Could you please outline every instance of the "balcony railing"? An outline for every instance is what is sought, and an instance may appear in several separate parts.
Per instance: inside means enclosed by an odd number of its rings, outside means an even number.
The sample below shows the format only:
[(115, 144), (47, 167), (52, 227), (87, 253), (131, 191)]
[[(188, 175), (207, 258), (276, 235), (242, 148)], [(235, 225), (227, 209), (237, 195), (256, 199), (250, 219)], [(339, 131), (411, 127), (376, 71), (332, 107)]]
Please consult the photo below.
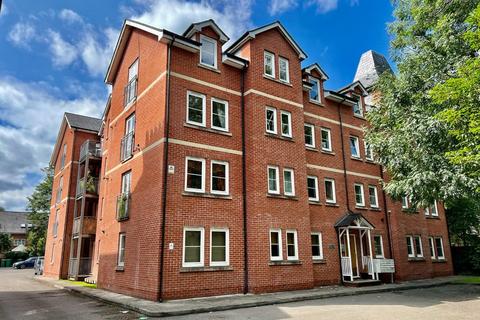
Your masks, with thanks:
[(101, 145), (99, 141), (86, 140), (82, 145), (80, 149), (80, 161), (84, 160), (85, 159), (87, 155), (93, 157), (101, 157)]
[(117, 196), (117, 220), (119, 221), (123, 221), (129, 219), (131, 196), (130, 193), (123, 193)]
[(98, 178), (88, 175), (88, 176), (78, 179), (77, 182), (76, 195), (77, 197), (84, 194), (85, 193), (94, 195), (98, 195)]
[[(91, 264), (92, 258), (90, 257), (86, 257), (88, 258), (79, 258), (81, 259), (75, 258), (71, 258), (69, 262), (69, 276), (85, 276), (91, 274)], [(78, 263), (79, 263), (78, 270), (78, 275), (76, 272)]]
[(132, 157), (133, 153), (134, 141), (134, 132), (130, 132), (122, 138), (121, 143), (121, 160), (122, 162)]
[(72, 231), (73, 235), (78, 235), (80, 232), (80, 217), (76, 217), (75, 219), (74, 217), (73, 225), (73, 229)]
[(137, 95), (137, 77), (134, 77), (134, 78), (130, 80), (128, 84), (125, 86), (124, 91), (124, 106), (126, 106), (131, 102), (136, 99)]

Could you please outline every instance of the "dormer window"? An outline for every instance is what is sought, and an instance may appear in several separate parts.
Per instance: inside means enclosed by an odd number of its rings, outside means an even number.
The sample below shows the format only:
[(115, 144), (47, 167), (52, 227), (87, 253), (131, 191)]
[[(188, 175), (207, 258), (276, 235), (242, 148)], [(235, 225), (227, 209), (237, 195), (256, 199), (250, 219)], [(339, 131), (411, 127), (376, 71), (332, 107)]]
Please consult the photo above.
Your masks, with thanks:
[(200, 63), (203, 65), (214, 68), (217, 68), (217, 41), (211, 38), (201, 35), (200, 36), (201, 49), (200, 52)]
[(275, 58), (274, 54), (267, 51), (265, 51), (264, 54), (264, 73), (265, 75), (270, 77), (275, 78)]
[(309, 80), (312, 85), (311, 89), (309, 94), (310, 100), (315, 102), (320, 103), (320, 84), (319, 80), (311, 77), (310, 76)]
[(358, 99), (356, 103), (355, 103), (353, 107), (353, 111), (354, 115), (361, 117), (363, 117), (363, 106), (361, 97), (359, 96), (354, 95), (354, 98)]

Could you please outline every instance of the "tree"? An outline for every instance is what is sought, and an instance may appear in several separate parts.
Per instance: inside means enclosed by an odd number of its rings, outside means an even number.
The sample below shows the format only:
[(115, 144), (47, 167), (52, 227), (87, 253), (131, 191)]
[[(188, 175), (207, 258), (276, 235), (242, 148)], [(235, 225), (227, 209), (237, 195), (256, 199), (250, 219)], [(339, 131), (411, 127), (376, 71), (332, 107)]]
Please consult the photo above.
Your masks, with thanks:
[(5, 233), (0, 233), (0, 253), (2, 253), (7, 252), (11, 250), (13, 246), (13, 241), (10, 235)]
[(53, 168), (47, 167), (42, 170), (45, 175), (44, 180), (39, 183), (32, 194), (28, 199), (27, 209), (29, 213), (27, 217), (32, 226), (28, 232), (27, 245), (28, 250), (31, 255), (43, 255), (45, 250), (46, 236), (48, 224), (53, 178)]
[[(470, 66), (472, 59), (478, 59), (475, 48), (471, 44), (471, 38), (478, 40), (478, 36), (470, 35), (474, 30), (475, 16), (474, 11), (479, 5), (479, 0), (396, 0), (394, 13), (395, 21), (388, 26), (392, 36), (391, 51), (399, 72), (395, 75), (384, 73), (375, 87), (380, 92), (378, 106), (370, 111), (368, 116), (371, 126), (367, 131), (366, 137), (376, 153), (378, 160), (388, 171), (389, 178), (385, 185), (385, 189), (388, 194), (397, 199), (407, 194), (413, 204), (423, 206), (430, 205), (436, 198), (445, 200), (462, 198), (466, 194), (474, 194), (480, 192), (480, 179), (472, 173), (471, 168), (478, 168), (478, 158), (473, 157), (460, 159), (458, 151), (464, 150), (464, 145), (471, 145), (473, 133), (478, 134), (479, 122), (472, 110), (474, 104), (478, 105), (478, 87), (476, 88), (477, 96), (462, 104), (461, 112), (472, 117), (471, 124), (476, 125), (476, 129), (468, 136), (463, 136), (458, 130), (464, 129), (464, 124), (452, 121), (452, 110), (458, 110), (456, 103), (462, 99), (448, 99), (448, 93), (459, 87), (452, 85), (452, 79), (462, 77), (474, 77), (473, 72), (465, 74), (462, 70), (466, 64)], [(468, 84), (478, 85), (473, 80)], [(472, 154), (459, 153), (468, 156)], [(472, 148), (468, 151), (476, 151)]]
[(6, 211), (5, 210), (5, 208), (0, 206), (0, 212)]

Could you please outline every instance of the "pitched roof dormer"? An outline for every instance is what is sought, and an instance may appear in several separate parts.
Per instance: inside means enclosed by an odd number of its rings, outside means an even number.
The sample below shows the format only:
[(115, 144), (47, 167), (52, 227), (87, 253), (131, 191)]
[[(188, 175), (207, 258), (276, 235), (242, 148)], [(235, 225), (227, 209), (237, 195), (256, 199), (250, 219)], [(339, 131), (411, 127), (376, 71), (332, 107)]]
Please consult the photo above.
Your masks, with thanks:
[(259, 28), (248, 31), (245, 33), (228, 48), (227, 47), (226, 53), (236, 54), (244, 45), (244, 44), (253, 39), (258, 35), (262, 33), (272, 29), (277, 28), (282, 35), (287, 41), (298, 55), (300, 60), (304, 60), (307, 56), (305, 52), (301, 48), (298, 44), (279, 21), (277, 21)]
[(354, 82), (345, 86), (338, 90), (338, 92), (344, 94), (348, 94), (355, 93), (357, 88), (360, 92), (362, 96), (366, 96), (368, 95), (368, 91), (360, 81), (354, 81)]
[[(305, 74), (316, 77), (318, 77), (318, 76), (314, 74), (317, 73), (320, 77), (321, 80), (328, 80), (329, 78), (328, 76), (320, 66), (318, 63), (314, 63), (302, 69), (302, 73)], [(312, 73), (313, 71), (313, 75)]]
[(187, 28), (183, 34), (183, 36), (187, 38), (191, 38), (195, 33), (200, 32), (201, 32), (203, 28), (209, 27), (219, 36), (219, 40), (222, 44), (226, 43), (229, 39), (229, 38), (221, 29), (215, 22), (214, 20), (210, 19), (209, 20), (201, 21), (202, 22), (193, 23)]

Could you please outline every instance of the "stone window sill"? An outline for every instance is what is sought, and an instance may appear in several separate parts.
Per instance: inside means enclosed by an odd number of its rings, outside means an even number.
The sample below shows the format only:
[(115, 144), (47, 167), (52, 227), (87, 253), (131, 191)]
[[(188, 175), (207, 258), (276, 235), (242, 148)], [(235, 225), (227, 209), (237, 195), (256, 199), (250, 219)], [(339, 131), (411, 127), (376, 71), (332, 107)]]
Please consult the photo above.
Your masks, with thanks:
[(306, 150), (309, 151), (318, 152), (317, 148), (316, 150), (315, 147), (307, 146), (306, 146)]
[(309, 99), (309, 102), (316, 105), (323, 107), (324, 107), (326, 106), (322, 103), (321, 102)]
[(441, 219), (437, 216), (425, 216), (426, 219), (436, 220), (440, 220)]
[(408, 260), (410, 262), (424, 262), (426, 261), (424, 257), (409, 257)]
[(263, 77), (268, 80), (281, 84), (286, 86), (293, 87), (293, 85), (291, 83), (280, 80), (268, 75), (264, 74), (263, 73)]
[(371, 212), (372, 211), (376, 211), (378, 212), (382, 211), (381, 208), (377, 207), (370, 207)]
[(293, 200), (298, 201), (298, 198), (296, 196), (292, 196), (277, 194), (273, 194), (267, 193), (267, 197), (271, 198), (275, 198), (287, 200)]
[(360, 210), (368, 210), (368, 208), (364, 206), (355, 206), (355, 209)]
[(211, 128), (204, 127), (199, 125), (192, 124), (185, 122), (184, 125), (184, 127), (190, 128), (194, 129), (208, 132), (223, 135), (232, 137), (232, 133), (231, 132), (223, 131)]
[(326, 264), (326, 259), (314, 259), (313, 262), (313, 264)]
[(323, 150), (321, 150), (321, 153), (324, 154), (328, 155), (335, 156), (335, 153), (331, 151)]
[(353, 160), (363, 162), (362, 158), (361, 157), (357, 157), (351, 156), (351, 160)]
[(220, 74), (221, 72), (217, 68), (213, 67), (200, 63), (198, 63), (197, 66), (213, 72)]
[(222, 199), (231, 200), (233, 196), (229, 195), (225, 195), (208, 193), (200, 193), (184, 191), (182, 194), (183, 196), (198, 197), (209, 198), (218, 199)]
[(265, 136), (276, 139), (278, 139), (291, 142), (295, 142), (293, 138), (291, 137), (287, 137), (277, 134), (269, 133), (265, 133)]
[(320, 201), (310, 200), (309, 199), (309, 203), (310, 205), (314, 205), (321, 206), (322, 205)]
[(224, 271), (233, 271), (233, 268), (230, 266), (205, 266), (201, 267), (181, 267), (180, 270), (181, 273), (196, 272), (205, 272)]
[(299, 260), (290, 260), (272, 261), (272, 259), (269, 263), (269, 266), (281, 266), (296, 265), (300, 265), (303, 263)]
[(117, 266), (115, 269), (116, 272), (124, 272), (124, 267), (122, 266)]
[(366, 120), (366, 118), (362, 115), (353, 114), (354, 117), (362, 120)]
[(325, 206), (332, 207), (338, 207), (340, 206), (336, 203), (325, 203)]
[(445, 259), (432, 259), (432, 263), (447, 263), (447, 260)]

